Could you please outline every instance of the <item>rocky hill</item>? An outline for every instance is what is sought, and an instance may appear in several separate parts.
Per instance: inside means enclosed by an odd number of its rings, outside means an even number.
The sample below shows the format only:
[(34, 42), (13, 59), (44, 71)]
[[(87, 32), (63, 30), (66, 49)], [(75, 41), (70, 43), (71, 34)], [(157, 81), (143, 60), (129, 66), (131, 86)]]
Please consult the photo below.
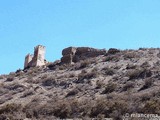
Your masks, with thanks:
[[(83, 49), (69, 48), (69, 53), (64, 50), (62, 59), (41, 67), (33, 67), (22, 70), (18, 70), (7, 75), (0, 75), (0, 120), (37, 120), (53, 120), (59, 118), (63, 119), (66, 118), (80, 118), (86, 120), (92, 118), (97, 118), (101, 119), (106, 118), (112, 118), (116, 120), (121, 120), (126, 113), (132, 114), (133, 113), (156, 114), (160, 115), (160, 48), (151, 48), (149, 49), (141, 48), (137, 50), (125, 50), (109, 49), (109, 51), (92, 49), (85, 49), (86, 51), (79, 52)], [(138, 118), (134, 119), (138, 120)], [(98, 54), (91, 54), (96, 53)]]

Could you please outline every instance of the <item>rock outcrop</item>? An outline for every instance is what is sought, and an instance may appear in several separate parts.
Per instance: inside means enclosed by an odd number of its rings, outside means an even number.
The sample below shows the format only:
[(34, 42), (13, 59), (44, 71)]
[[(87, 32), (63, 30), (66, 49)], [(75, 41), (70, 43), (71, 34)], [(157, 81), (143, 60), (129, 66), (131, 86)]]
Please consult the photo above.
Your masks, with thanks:
[(67, 47), (69, 48), (65, 48), (62, 52), (63, 57), (61, 59), (61, 63), (66, 64), (70, 64), (78, 62), (78, 61), (86, 59), (92, 57), (96, 57), (100, 55), (104, 55), (106, 54), (106, 50), (104, 49), (98, 49), (86, 47), (76, 47), (78, 48), (74, 47)]

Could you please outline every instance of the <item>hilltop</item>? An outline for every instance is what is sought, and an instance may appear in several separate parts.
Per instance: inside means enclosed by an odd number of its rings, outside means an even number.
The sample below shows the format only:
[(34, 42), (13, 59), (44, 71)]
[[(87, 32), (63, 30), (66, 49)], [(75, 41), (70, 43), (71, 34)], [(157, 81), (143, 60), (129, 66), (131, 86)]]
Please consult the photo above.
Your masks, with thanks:
[[(24, 70), (18, 70), (7, 75), (0, 75), (0, 120), (6, 120), (7, 118), (11, 120), (22, 119), (41, 119), (52, 120), (58, 118), (81, 118), (85, 120), (91, 118), (114, 118), (115, 120), (122, 119), (122, 115), (134, 113), (160, 114), (160, 48), (141, 48), (137, 50), (116, 50), (118, 49), (101, 50), (90, 48), (85, 48), (86, 52), (77, 52), (79, 48), (70, 47), (72, 48), (62, 50), (63, 58), (52, 63), (48, 61), (45, 65), (41, 66), (25, 68)], [(98, 53), (96, 54), (89, 54), (91, 53)], [(68, 51), (70, 51), (68, 56)]]

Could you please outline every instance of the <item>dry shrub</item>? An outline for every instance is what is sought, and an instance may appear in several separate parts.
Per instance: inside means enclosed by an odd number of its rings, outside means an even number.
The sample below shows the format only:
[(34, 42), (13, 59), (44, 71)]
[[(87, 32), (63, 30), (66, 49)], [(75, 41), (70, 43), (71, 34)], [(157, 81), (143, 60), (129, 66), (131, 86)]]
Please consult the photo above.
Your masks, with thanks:
[(87, 60), (82, 60), (84, 61), (80, 61), (80, 62), (75, 64), (75, 69), (77, 70), (82, 69), (88, 67), (91, 63), (91, 61)]
[(149, 88), (153, 85), (154, 81), (153, 79), (145, 79), (145, 83), (144, 84), (140, 90), (148, 89)]
[(57, 81), (54, 76), (51, 76), (47, 78), (42, 81), (42, 85), (45, 86), (50, 86), (57, 85)]
[(135, 58), (137, 58), (141, 57), (134, 52), (128, 52), (124, 54), (124, 59), (127, 59), (125, 60)]
[(49, 76), (46, 74), (45, 74), (41, 77), (41, 79), (45, 79)]
[[(30, 102), (24, 106), (22, 112), (25, 113), (27, 118), (29, 118), (36, 119), (34, 118), (39, 119), (41, 118), (39, 117), (43, 114), (39, 111), (44, 110), (42, 109), (46, 107), (46, 104), (45, 106), (42, 104), (41, 103), (41, 98), (37, 96), (38, 97), (34, 97), (31, 102)], [(53, 105), (48, 103), (47, 104), (49, 104), (51, 106)]]
[(0, 79), (4, 79), (5, 77), (2, 75), (0, 75)]
[(97, 80), (96, 83), (96, 89), (99, 89), (103, 87), (104, 86), (104, 82), (101, 80)]
[(9, 100), (13, 99), (13, 97), (11, 93), (9, 93), (5, 92), (8, 93), (3, 96), (1, 96), (0, 103), (1, 104), (2, 104)]
[(137, 65), (132, 64), (128, 64), (126, 68), (127, 69), (136, 69), (137, 67)]
[(0, 114), (0, 120), (5, 120), (10, 119), (6, 116), (8, 115), (2, 114)]
[(51, 61), (51, 63), (47, 63), (46, 66), (51, 70), (56, 70), (60, 64), (61, 61), (60, 60), (56, 60), (56, 61), (52, 63)]
[(116, 72), (116, 70), (112, 68), (106, 67), (101, 70), (105, 72), (103, 73), (106, 75), (114, 75)]
[[(85, 100), (77, 101), (77, 100), (73, 98), (74, 99), (55, 100), (48, 101), (46, 104), (40, 104), (39, 101), (33, 101), (28, 104), (24, 107), (23, 108), (20, 106), (13, 104), (6, 106), (2, 109), (0, 109), (0, 115), (1, 113), (3, 114), (4, 113), (8, 116), (9, 113), (13, 116), (15, 112), (19, 114), (26, 114), (26, 117), (32, 119), (51, 118), (58, 118), (62, 119), (71, 118), (83, 118), (81, 117), (90, 118), (96, 118), (94, 117), (103, 118), (110, 117), (117, 118), (117, 115), (120, 115), (118, 117), (122, 116), (128, 109), (128, 108), (127, 104), (123, 101), (119, 100), (108, 101), (107, 99), (99, 99), (95, 101)], [(115, 110), (117, 114), (116, 116), (115, 114)]]
[(148, 63), (150, 62), (145, 61), (147, 62), (144, 62), (141, 66), (141, 67), (146, 69), (147, 68), (152, 66)]
[(113, 83), (108, 83), (106, 87), (105, 86), (105, 90), (101, 93), (103, 94), (107, 94), (112, 92), (116, 90), (117, 86), (117, 84)]
[(5, 80), (8, 82), (10, 82), (14, 80), (14, 77), (9, 77)]
[(102, 61), (105, 62), (118, 62), (119, 60), (119, 56), (117, 55), (109, 55)]
[(80, 63), (79, 69), (81, 69), (85, 68), (89, 66), (90, 62), (89, 60), (85, 60), (81, 62)]
[(9, 92), (9, 90), (4, 88), (5, 87), (0, 85), (0, 96), (1, 96)]
[(134, 82), (130, 82), (130, 81), (126, 83), (123, 88), (123, 91), (126, 91), (131, 89), (134, 88), (135, 84)]
[(34, 91), (32, 90), (29, 90), (25, 91), (21, 97), (22, 98), (30, 96), (34, 94)]
[(110, 48), (108, 51), (108, 54), (115, 54), (120, 52), (120, 50), (114, 48)]
[(77, 108), (76, 102), (73, 100), (57, 100), (59, 101), (51, 100), (53, 101), (48, 101), (47, 104), (41, 105), (38, 103), (32, 102), (27, 105), (23, 110), (26, 114), (27, 118), (35, 118), (39, 119), (41, 115), (42, 116), (47, 117), (47, 115), (50, 119), (51, 116), (55, 116), (55, 117), (63, 119), (70, 118), (71, 118), (74, 113), (76, 112)]
[(30, 83), (34, 84), (38, 84), (40, 81), (36, 79), (33, 78), (33, 76), (28, 76), (26, 82), (32, 84)]
[(62, 65), (57, 68), (60, 70), (65, 70), (67, 68), (66, 65)]
[(98, 72), (93, 69), (93, 70), (87, 73), (85, 73), (82, 71), (78, 76), (78, 81), (81, 82), (85, 82), (82, 80), (86, 79), (88, 80), (89, 79), (96, 78), (98, 76)]
[(70, 73), (68, 77), (71, 78), (75, 77), (77, 75), (74, 73)]
[(143, 113), (146, 113), (151, 114), (149, 113), (156, 114), (160, 114), (160, 100), (159, 99), (157, 100), (151, 100), (147, 101), (145, 105), (144, 106), (141, 111), (143, 111)]
[(25, 90), (25, 87), (17, 82), (15, 82), (6, 86), (5, 87), (6, 89), (14, 91), (21, 92)]
[(32, 67), (28, 69), (27, 74), (27, 75), (32, 76), (34, 76), (41, 71), (40, 70), (38, 67)]
[(147, 93), (143, 94), (140, 96), (140, 101), (142, 102), (150, 100), (152, 96)]
[(68, 95), (67, 93), (66, 97), (73, 96), (77, 94), (78, 94), (79, 90), (75, 88), (75, 89), (72, 90), (68, 92)]
[(130, 80), (135, 79), (143, 78), (141, 79), (143, 79), (147, 77), (151, 77), (152, 76), (152, 72), (150, 70), (146, 69), (134, 69), (136, 70), (132, 70), (127, 73), (127, 77), (128, 76)]
[(116, 100), (110, 101), (103, 99), (101, 99), (94, 102), (96, 103), (92, 105), (92, 107), (90, 115), (91, 118), (96, 118), (94, 117), (101, 116), (107, 118), (115, 118), (113, 119), (118, 120), (122, 118), (122, 114), (123, 115), (128, 112), (128, 105), (125, 101), (121, 100)]
[(91, 110), (90, 117), (92, 118), (97, 117), (100, 113), (101, 115), (106, 113), (107, 113), (107, 112), (109, 108), (108, 109), (108, 104), (109, 102), (105, 100), (100, 100), (98, 99), (93, 105)]
[(8, 104), (6, 105), (1, 107), (0, 110), (0, 114), (7, 113), (12, 113), (20, 111), (22, 108), (21, 104), (20, 104), (10, 103), (12, 104)]

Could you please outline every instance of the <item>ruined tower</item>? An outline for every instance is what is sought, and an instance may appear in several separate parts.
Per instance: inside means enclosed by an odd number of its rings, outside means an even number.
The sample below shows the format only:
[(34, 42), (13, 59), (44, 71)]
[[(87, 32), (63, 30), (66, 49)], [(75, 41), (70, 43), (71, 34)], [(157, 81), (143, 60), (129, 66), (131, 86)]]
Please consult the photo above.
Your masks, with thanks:
[(39, 45), (35, 47), (34, 50), (34, 56), (32, 60), (32, 64), (33, 68), (35, 66), (40, 66), (45, 65), (45, 47), (41, 45)]
[(25, 58), (24, 68), (25, 68), (29, 67), (33, 58), (33, 55), (29, 54), (27, 54)]
[(45, 46), (39, 45), (35, 47), (34, 50), (34, 55), (32, 55), (28, 54), (25, 58), (25, 63), (24, 68), (31, 67), (33, 67), (45, 65)]

